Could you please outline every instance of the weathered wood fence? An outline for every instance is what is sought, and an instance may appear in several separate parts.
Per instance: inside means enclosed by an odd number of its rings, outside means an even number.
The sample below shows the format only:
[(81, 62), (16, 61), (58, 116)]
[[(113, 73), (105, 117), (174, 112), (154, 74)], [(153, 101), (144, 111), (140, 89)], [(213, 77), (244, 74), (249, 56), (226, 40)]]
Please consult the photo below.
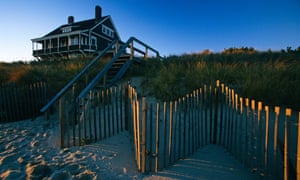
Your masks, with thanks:
[(44, 82), (36, 82), (31, 84), (20, 87), (17, 87), (15, 83), (5, 84), (1, 84), (0, 87), (0, 123), (10, 122), (22, 120), (29, 118), (32, 118), (38, 115), (41, 107), (46, 103), (47, 99), (47, 84)]
[(78, 100), (70, 94), (70, 98), (60, 99), (59, 108), (65, 109), (60, 116), (61, 147), (81, 145), (101, 140), (126, 130), (132, 135), (132, 140), (135, 152), (135, 157), (138, 169), (142, 172), (156, 172), (174, 163), (178, 160), (187, 157), (199, 148), (209, 144), (215, 144), (223, 146), (251, 171), (261, 177), (268, 179), (292, 179), (300, 177), (300, 112), (292, 112), (290, 108), (271, 107), (259, 101), (241, 97), (232, 89), (219, 82), (215, 85), (209, 86), (205, 85), (198, 89), (177, 100), (168, 102), (159, 102), (150, 98), (140, 97), (135, 89), (127, 84), (103, 90), (96, 90), (90, 91), (89, 97), (81, 99), (80, 107), (76, 106)]
[(138, 168), (142, 172), (156, 172), (174, 163), (179, 159), (185, 158), (194, 152), (200, 147), (210, 144), (222, 145), (250, 170), (259, 176), (268, 179), (289, 179), (300, 178), (300, 112), (292, 112), (290, 108), (272, 107), (265, 105), (259, 101), (241, 97), (232, 89), (218, 82), (213, 86), (204, 86), (181, 98), (175, 101), (167, 102), (151, 102), (145, 97), (139, 98), (135, 89), (129, 86), (128, 90), (130, 102), (130, 106), (128, 114), (129, 120), (129, 131), (132, 132), (135, 152), (135, 156)]
[[(60, 112), (65, 112), (59, 115), (60, 123), (60, 147), (79, 146), (98, 141), (117, 134), (122, 131), (128, 128), (126, 121), (126, 98), (125, 94), (127, 83), (116, 87), (112, 87), (108, 89), (102, 90), (95, 90), (91, 91), (88, 97), (80, 100), (80, 102), (74, 102), (78, 100), (71, 95), (70, 94), (69, 98), (61, 99), (59, 100), (59, 104)], [(78, 103), (80, 106), (78, 107)]]

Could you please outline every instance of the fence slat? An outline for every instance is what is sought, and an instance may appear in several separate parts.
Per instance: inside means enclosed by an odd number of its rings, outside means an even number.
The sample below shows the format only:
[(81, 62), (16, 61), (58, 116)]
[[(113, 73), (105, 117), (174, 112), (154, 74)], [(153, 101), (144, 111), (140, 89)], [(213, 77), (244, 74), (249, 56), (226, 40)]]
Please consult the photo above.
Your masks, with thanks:
[(142, 99), (142, 127), (141, 131), (142, 129), (142, 133), (141, 150), (141, 172), (144, 173), (146, 169), (146, 142), (147, 126), (147, 106), (146, 99), (144, 96)]
[(289, 176), (289, 165), (288, 148), (288, 140), (289, 136), (288, 138), (289, 129), (288, 122), (292, 114), (292, 113), (291, 109), (287, 108), (286, 107), (285, 115), (286, 119), (285, 117), (284, 126), (284, 180), (290, 179), (288, 178)]
[(297, 144), (297, 154), (296, 169), (297, 174), (296, 177), (298, 179), (300, 179), (300, 112), (298, 112), (298, 125), (297, 123), (298, 129)]

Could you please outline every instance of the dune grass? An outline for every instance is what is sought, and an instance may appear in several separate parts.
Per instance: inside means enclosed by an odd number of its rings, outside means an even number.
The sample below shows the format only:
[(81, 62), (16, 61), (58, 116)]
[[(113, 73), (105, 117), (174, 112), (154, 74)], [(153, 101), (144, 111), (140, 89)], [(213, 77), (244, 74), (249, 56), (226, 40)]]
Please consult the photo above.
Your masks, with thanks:
[(241, 96), (251, 98), (262, 101), (267, 104), (272, 105), (278, 105), (290, 107), (294, 109), (300, 110), (300, 52), (291, 53), (277, 52), (257, 52), (255, 53), (221, 54), (194, 54), (178, 56), (171, 56), (162, 61), (153, 60), (146, 62), (144, 66), (137, 66), (133, 68), (132, 72), (140, 75), (145, 76), (145, 80), (143, 89), (147, 89), (147, 92), (164, 101), (173, 100), (188, 93), (204, 84), (214, 84), (217, 79), (235, 89)]
[[(143, 76), (144, 80), (142, 88), (143, 95), (152, 95), (164, 101), (173, 100), (178, 98), (205, 84), (214, 84), (217, 79), (234, 88), (242, 96), (260, 100), (269, 105), (278, 105), (290, 107), (300, 111), (300, 51), (284, 52), (266, 52), (244, 51), (228, 49), (222, 53), (215, 54), (211, 53), (186, 54), (178, 56), (172, 56), (166, 57), (163, 61), (152, 59), (133, 66), (132, 67), (126, 77), (137, 76)], [(13, 82), (19, 85), (26, 84), (37, 81), (46, 81), (50, 88), (49, 95), (52, 96), (58, 91), (70, 80), (88, 63), (88, 59), (77, 59), (70, 61), (34, 61), (27, 63), (20, 62), (14, 63), (0, 63), (0, 69), (1, 73), (0, 80), (0, 84), (5, 83)], [(102, 62), (89, 74), (91, 78), (106, 63)]]

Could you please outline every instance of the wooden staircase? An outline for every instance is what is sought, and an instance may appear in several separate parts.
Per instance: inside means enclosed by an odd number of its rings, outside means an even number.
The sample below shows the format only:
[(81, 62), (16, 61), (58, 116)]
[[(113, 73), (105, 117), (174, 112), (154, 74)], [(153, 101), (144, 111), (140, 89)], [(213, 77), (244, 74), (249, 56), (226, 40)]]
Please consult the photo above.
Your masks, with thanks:
[[(85, 67), (68, 83), (39, 111), (47, 114), (51, 106), (53, 106), (57, 101), (59, 104), (59, 112), (60, 126), (67, 122), (73, 122), (70, 124), (76, 124), (85, 119), (85, 114), (89, 114), (91, 106), (90, 105), (91, 94), (96, 91), (106, 89), (114, 85), (117, 81), (121, 79), (133, 63), (135, 61), (139, 61), (142, 59), (147, 60), (151, 51), (154, 55), (153, 57), (161, 59), (159, 52), (141, 41), (131, 36), (126, 43), (115, 40), (110, 44), (93, 59), (91, 60), (89, 64)], [(107, 62), (103, 68), (99, 70), (99, 66), (97, 65), (107, 54), (113, 52), (114, 52), (112, 58)], [(94, 77), (90, 78), (89, 72), (99, 72)], [(63, 138), (64, 133), (61, 126), (60, 136)], [(61, 147), (65, 146), (62, 141)], [(64, 119), (66, 114), (68, 119)], [(86, 84), (83, 87), (82, 84)], [(135, 46), (136, 43), (138, 47)], [(79, 141), (80, 143), (80, 136)]]
[(115, 78), (120, 71), (121, 69), (126, 63), (130, 58), (130, 55), (122, 55), (113, 63), (111, 67), (108, 71), (104, 77), (102, 82), (103, 82), (102, 86), (99, 87), (103, 89), (110, 87), (114, 84), (116, 80)]

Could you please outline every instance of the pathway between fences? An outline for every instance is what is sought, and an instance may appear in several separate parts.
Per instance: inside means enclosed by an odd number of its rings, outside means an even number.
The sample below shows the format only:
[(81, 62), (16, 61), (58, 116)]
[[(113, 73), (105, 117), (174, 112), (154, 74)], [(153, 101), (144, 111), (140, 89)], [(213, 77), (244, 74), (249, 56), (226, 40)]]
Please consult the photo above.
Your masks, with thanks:
[[(131, 135), (134, 152), (134, 156), (139, 172), (159, 172), (166, 169), (179, 167), (180, 163), (198, 153), (202, 154), (201, 159), (197, 159), (197, 162), (208, 160), (203, 149), (211, 147), (221, 154), (220, 158), (226, 156), (224, 149), (255, 176), (270, 179), (294, 179), (300, 176), (300, 128), (299, 124), (300, 118), (300, 113), (295, 112), (288, 108), (272, 107), (251, 99), (241, 97), (232, 89), (217, 81), (216, 85), (204, 86), (175, 101), (165, 102), (157, 102), (145, 97), (139, 97), (137, 92), (130, 84), (104, 90), (93, 90), (87, 98), (82, 99), (80, 109), (74, 108), (61, 101), (60, 106), (68, 110), (61, 116), (61, 146), (80, 145), (100, 140), (127, 130)], [(215, 164), (214, 172), (220, 170)]]

